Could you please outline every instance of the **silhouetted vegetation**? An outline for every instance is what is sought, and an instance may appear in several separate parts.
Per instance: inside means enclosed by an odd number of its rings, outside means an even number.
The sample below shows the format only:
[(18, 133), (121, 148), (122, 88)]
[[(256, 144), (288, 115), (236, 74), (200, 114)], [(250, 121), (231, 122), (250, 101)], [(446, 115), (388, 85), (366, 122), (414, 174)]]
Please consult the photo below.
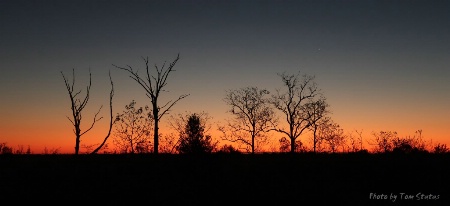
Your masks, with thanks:
[[(425, 147), (427, 147), (426, 143), (422, 136), (422, 130), (418, 130), (414, 136), (403, 137), (399, 137), (395, 131), (381, 131), (377, 133), (373, 133), (375, 143), (371, 143), (375, 145), (374, 152), (381, 153), (395, 153), (399, 154), (420, 153), (426, 153), (431, 152)], [(436, 147), (443, 147), (439, 143)]]
[(324, 123), (325, 125), (328, 120), (329, 122), (329, 117), (325, 116), (329, 113), (328, 107), (330, 107), (326, 101), (325, 97), (321, 96), (318, 100), (311, 100), (306, 104), (305, 105), (303, 109), (305, 113), (307, 113), (309, 124), (309, 128), (313, 133), (313, 151), (316, 152), (316, 150), (317, 144), (319, 140), (317, 136), (317, 133), (319, 129), (319, 127), (323, 127)]
[(277, 90), (275, 95), (272, 95), (272, 102), (276, 109), (282, 112), (284, 116), (289, 128), (284, 128), (276, 127), (274, 130), (285, 135), (290, 140), (291, 146), (290, 152), (295, 153), (296, 142), (297, 138), (307, 129), (311, 127), (311, 123), (315, 121), (310, 118), (312, 118), (311, 113), (307, 112), (306, 109), (308, 104), (317, 101), (314, 99), (320, 99), (321, 94), (319, 89), (314, 81), (315, 77), (305, 74), (300, 77), (300, 73), (295, 75), (291, 75), (284, 73), (278, 74), (281, 78), (286, 91)]
[(268, 132), (272, 127), (276, 120), (275, 115), (269, 104), (268, 98), (264, 97), (270, 93), (266, 90), (255, 87), (248, 87), (234, 90), (228, 90), (224, 101), (232, 108), (228, 111), (233, 115), (234, 120), (228, 120), (228, 124), (224, 126), (220, 126), (219, 129), (223, 134), (222, 139), (232, 142), (236, 142), (244, 147), (245, 149), (253, 154), (255, 153), (255, 148), (257, 143), (262, 143), (266, 142), (267, 138), (264, 133)]
[(433, 153), (440, 154), (448, 153), (449, 151), (449, 149), (446, 144), (442, 144), (438, 143), (435, 147), (434, 145), (433, 152)]
[[(159, 134), (159, 123), (164, 115), (169, 113), (170, 109), (179, 101), (190, 94), (181, 95), (176, 99), (160, 104), (159, 99), (167, 83), (168, 78), (179, 58), (179, 53), (166, 69), (166, 61), (161, 67), (155, 66), (156, 75), (151, 74), (148, 57), (144, 58), (146, 73), (142, 78), (138, 72), (129, 66), (125, 67), (114, 66), (129, 73), (131, 78), (144, 88), (147, 96), (151, 100), (152, 106), (136, 107), (134, 99), (122, 114), (118, 114), (113, 122), (112, 111), (112, 98), (114, 94), (113, 83), (109, 74), (111, 83), (110, 102), (110, 129), (104, 140), (99, 146), (93, 145), (80, 145), (81, 136), (91, 130), (102, 117), (97, 117), (102, 107), (98, 111), (94, 116), (91, 126), (87, 130), (81, 131), (81, 113), (90, 99), (91, 75), (89, 71), (89, 84), (84, 98), (77, 97), (82, 91), (74, 92), (75, 73), (73, 69), (73, 79), (71, 84), (61, 71), (71, 102), (72, 118), (68, 118), (73, 125), (76, 138), (75, 154), (79, 154), (79, 148), (83, 147), (92, 154), (102, 150), (106, 153), (110, 153), (106, 142), (111, 133), (112, 126), (116, 123), (113, 153), (149, 153), (153, 148), (153, 153), (212, 153), (216, 152), (225, 153), (263, 153), (268, 152), (266, 146), (270, 146), (270, 152), (289, 153), (390, 153), (401, 154), (432, 153), (441, 154), (450, 152), (446, 144), (427, 144), (422, 136), (422, 131), (418, 130), (414, 136), (399, 137), (395, 131), (381, 131), (372, 133), (373, 138), (365, 141), (373, 146), (372, 150), (363, 147), (363, 139), (362, 132), (347, 133), (335, 122), (330, 118), (330, 106), (318, 87), (314, 76), (299, 73), (295, 74), (279, 73), (284, 89), (278, 89), (269, 97), (270, 92), (266, 89), (262, 89), (252, 86), (238, 89), (226, 90), (224, 102), (230, 107), (228, 111), (233, 118), (227, 119), (225, 125), (218, 125), (217, 130), (222, 134), (220, 139), (228, 143), (218, 148), (219, 142), (214, 142), (209, 134), (204, 135), (212, 126), (205, 124), (211, 117), (206, 113), (172, 116), (169, 123), (179, 134)], [(12, 148), (3, 145), (2, 154), (25, 154), (23, 146), (19, 146), (15, 152)], [(276, 142), (269, 134), (272, 130), (282, 135)], [(45, 149), (44, 154), (53, 153), (59, 153), (59, 148), (51, 151)], [(153, 143), (148, 138), (150, 134), (153, 129)], [(304, 141), (311, 137), (311, 145)], [(281, 112), (281, 118), (278, 117), (275, 111)], [(196, 117), (200, 123), (196, 125)], [(307, 138), (299, 138), (308, 134)], [(31, 153), (28, 147), (27, 154)]]
[(184, 131), (180, 133), (180, 139), (179, 143), (176, 148), (180, 154), (203, 154), (212, 153), (216, 148), (217, 143), (213, 142), (210, 135), (205, 135), (205, 126), (201, 123), (202, 119), (200, 115), (193, 113), (188, 116)]
[(8, 146), (7, 143), (0, 143), (0, 154), (13, 154), (13, 148)]
[(237, 154), (241, 154), (241, 152), (236, 148), (231, 145), (225, 144), (223, 146), (218, 149), (217, 153), (222, 153)]
[(136, 101), (132, 100), (129, 104), (125, 106), (125, 110), (121, 114), (117, 114), (116, 118), (115, 131), (115, 135), (113, 139), (114, 143), (116, 147), (120, 153), (147, 153), (151, 152), (152, 146), (150, 142), (150, 138), (152, 122), (151, 112), (147, 106), (143, 107), (136, 107)]
[[(322, 151), (327, 151), (332, 153), (336, 153), (339, 149), (340, 148), (344, 147), (346, 140), (346, 136), (344, 135), (344, 131), (338, 124), (334, 122), (330, 119), (328, 119), (321, 124), (320, 125), (318, 131), (318, 138), (319, 147), (320, 147), (319, 151), (324, 152)], [(343, 148), (342, 151), (344, 150)]]
[(188, 96), (188, 94), (181, 95), (174, 101), (172, 100), (167, 102), (161, 106), (159, 100), (161, 93), (165, 91), (164, 88), (167, 84), (167, 80), (170, 73), (175, 70), (173, 68), (179, 59), (179, 53), (175, 60), (165, 69), (166, 61), (160, 68), (155, 64), (156, 75), (151, 74), (149, 67), (149, 62), (148, 57), (143, 59), (145, 63), (146, 74), (142, 78), (137, 71), (133, 70), (133, 68), (129, 66), (125, 67), (121, 67), (114, 65), (116, 68), (127, 71), (132, 79), (136, 81), (145, 91), (147, 97), (151, 99), (152, 109), (153, 124), (154, 133), (153, 131), (154, 139), (153, 143), (154, 145), (154, 153), (158, 155), (159, 141), (159, 123), (163, 116), (180, 100)]
[[(71, 103), (72, 118), (67, 117), (74, 127), (73, 131), (75, 135), (75, 154), (79, 153), (81, 137), (88, 132), (93, 128), (96, 122), (102, 119), (102, 117), (97, 117), (102, 108), (102, 105), (94, 116), (93, 121), (90, 127), (82, 132), (81, 126), (82, 114), (83, 110), (87, 104), (90, 98), (90, 91), (92, 83), (91, 73), (89, 70), (89, 84), (86, 90), (86, 94), (84, 98), (80, 98), (76, 97), (81, 93), (81, 90), (77, 92), (74, 90), (75, 80), (75, 72), (73, 68), (72, 81), (70, 84), (61, 70), (61, 74), (64, 80), (66, 88), (68, 92)], [(111, 85), (110, 98), (110, 119), (109, 130), (103, 141), (92, 153), (96, 153), (104, 146), (110, 135), (112, 127), (114, 123), (113, 121), (112, 108), (112, 99), (114, 95), (114, 89), (112, 80), (110, 74), (109, 76)]]

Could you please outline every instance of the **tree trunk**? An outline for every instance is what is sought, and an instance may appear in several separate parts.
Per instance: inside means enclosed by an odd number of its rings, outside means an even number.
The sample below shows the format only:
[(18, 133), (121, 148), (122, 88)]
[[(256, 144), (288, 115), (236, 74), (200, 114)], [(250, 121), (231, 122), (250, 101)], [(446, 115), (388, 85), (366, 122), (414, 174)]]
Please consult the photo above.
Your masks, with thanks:
[(75, 155), (78, 155), (80, 146), (80, 137), (78, 134), (76, 138), (75, 151)]
[(316, 152), (316, 147), (317, 139), (316, 134), (317, 130), (317, 126), (314, 126), (313, 139), (313, 150), (315, 154)]
[(158, 154), (158, 144), (159, 146), (158, 139), (158, 125), (159, 121), (157, 120), (155, 120), (154, 125), (154, 153), (157, 154)]
[(158, 154), (158, 149), (159, 143), (158, 141), (159, 137), (158, 133), (159, 129), (159, 110), (157, 104), (157, 98), (152, 98), (152, 105), (154, 125), (154, 154)]
[(252, 154), (254, 154), (254, 143), (255, 135), (252, 134), (252, 145), (251, 146), (252, 150)]
[(295, 139), (294, 138), (290, 138), (291, 140), (291, 153), (294, 154), (295, 152)]

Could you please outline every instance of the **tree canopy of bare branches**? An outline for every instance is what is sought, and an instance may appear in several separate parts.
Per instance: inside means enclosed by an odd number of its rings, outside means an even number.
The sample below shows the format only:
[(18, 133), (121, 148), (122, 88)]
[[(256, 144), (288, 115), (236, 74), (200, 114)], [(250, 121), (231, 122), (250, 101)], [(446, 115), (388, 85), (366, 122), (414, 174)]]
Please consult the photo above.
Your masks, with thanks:
[(346, 146), (346, 136), (344, 135), (344, 131), (340, 126), (340, 125), (334, 122), (330, 119), (328, 119), (328, 120), (319, 125), (318, 134), (318, 140), (320, 144), (324, 143), (327, 148), (329, 152), (335, 153), (338, 151), (339, 147), (343, 147)]
[(375, 143), (369, 143), (369, 144), (375, 145), (375, 152), (384, 153), (391, 152), (393, 148), (392, 140), (395, 138), (397, 138), (397, 132), (393, 131), (381, 131), (379, 132), (373, 132), (372, 135), (373, 133)]
[(307, 102), (303, 108), (304, 112), (310, 117), (308, 120), (309, 121), (310, 129), (313, 133), (313, 152), (316, 152), (316, 145), (318, 141), (317, 134), (317, 132), (320, 126), (321, 125), (328, 121), (329, 117), (325, 116), (330, 112), (328, 109), (329, 106), (326, 101), (325, 97), (321, 96), (320, 96), (318, 100), (315, 100), (311, 99), (308, 103)]
[[(75, 83), (75, 72), (73, 68), (72, 81), (73, 82), (69, 82), (62, 71), (60, 72), (63, 78), (68, 92), (71, 103), (72, 118), (67, 117), (74, 127), (73, 131), (75, 135), (75, 154), (79, 154), (80, 144), (82, 136), (88, 132), (94, 127), (95, 123), (103, 118), (98, 116), (103, 106), (100, 106), (99, 110), (95, 114), (92, 122), (89, 128), (83, 131), (81, 130), (82, 112), (88, 103), (90, 96), (90, 91), (92, 83), (91, 73), (89, 69), (89, 84), (86, 89), (86, 94), (83, 99), (77, 96), (81, 94), (81, 90), (75, 91), (74, 87)], [(114, 88), (112, 78), (109, 72), (110, 84), (111, 82), (110, 101), (110, 119), (109, 130), (103, 141), (91, 154), (97, 153), (105, 144), (109, 137), (111, 133), (112, 127), (114, 123), (113, 121), (112, 108), (112, 101), (114, 94)]]
[(305, 74), (300, 77), (300, 73), (295, 75), (291, 75), (284, 73), (282, 73), (277, 75), (281, 77), (281, 78), (286, 91), (276, 90), (276, 94), (272, 95), (272, 104), (280, 111), (284, 114), (288, 128), (278, 127), (275, 126), (274, 130), (287, 136), (291, 143), (291, 152), (295, 153), (296, 140), (303, 132), (311, 126), (313, 114), (306, 109), (310, 102), (314, 100), (320, 93), (316, 83), (314, 81), (315, 77)]
[(152, 119), (150, 110), (148, 106), (142, 107), (136, 107), (136, 101), (132, 100), (129, 104), (125, 106), (125, 110), (121, 114), (117, 114), (116, 119), (117, 123), (115, 127), (114, 144), (119, 148), (120, 152), (125, 153), (148, 153), (151, 145), (149, 139), (151, 133)]
[(172, 107), (180, 100), (190, 95), (186, 94), (181, 95), (175, 100), (171, 100), (161, 105), (159, 101), (161, 93), (165, 91), (164, 88), (167, 84), (167, 80), (170, 73), (175, 70), (173, 69), (175, 65), (179, 59), (179, 53), (175, 60), (169, 64), (169, 65), (166, 69), (166, 62), (160, 67), (155, 64), (154, 67), (157, 74), (151, 74), (148, 57), (143, 59), (145, 63), (146, 75), (143, 77), (140, 76), (138, 71), (133, 69), (131, 66), (127, 65), (127, 67), (121, 67), (114, 65), (116, 68), (127, 71), (132, 79), (138, 83), (145, 91), (148, 98), (150, 98), (152, 106), (152, 114), (154, 125), (153, 127), (154, 131), (154, 153), (158, 155), (159, 137), (159, 125), (160, 121), (165, 114), (169, 112)]
[[(265, 138), (264, 133), (269, 131), (276, 120), (274, 112), (265, 96), (269, 94), (269, 91), (255, 87), (248, 87), (239, 89), (227, 91), (224, 101), (232, 108), (228, 111), (234, 116), (234, 120), (228, 121), (227, 128), (223, 126), (219, 127), (219, 129), (223, 134), (223, 139), (228, 141), (241, 143), (251, 148), (251, 153), (255, 153), (255, 138)], [(227, 130), (231, 131), (231, 135), (227, 135)]]

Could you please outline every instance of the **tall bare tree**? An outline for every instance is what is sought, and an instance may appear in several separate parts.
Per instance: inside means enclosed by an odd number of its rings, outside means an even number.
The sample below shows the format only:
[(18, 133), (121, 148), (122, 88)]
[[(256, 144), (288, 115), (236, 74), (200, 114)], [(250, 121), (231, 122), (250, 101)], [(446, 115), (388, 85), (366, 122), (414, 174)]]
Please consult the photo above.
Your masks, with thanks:
[[(90, 96), (90, 91), (92, 83), (91, 73), (89, 69), (89, 84), (86, 89), (86, 94), (84, 98), (80, 98), (76, 97), (81, 93), (81, 90), (77, 91), (74, 90), (75, 80), (75, 72), (73, 68), (72, 77), (72, 82), (70, 83), (61, 70), (61, 73), (63, 78), (71, 101), (72, 119), (67, 117), (74, 127), (75, 139), (75, 155), (79, 154), (80, 144), (82, 136), (88, 132), (94, 127), (95, 123), (102, 119), (104, 117), (97, 117), (101, 110), (103, 106), (103, 104), (95, 114), (92, 123), (89, 128), (84, 131), (83, 132), (81, 128), (82, 112), (89, 100)], [(114, 123), (113, 121), (112, 108), (112, 101), (114, 94), (114, 88), (112, 78), (109, 72), (110, 84), (111, 82), (110, 101), (110, 117), (109, 130), (103, 141), (96, 149), (91, 152), (91, 154), (97, 153), (105, 144), (109, 137), (111, 133), (112, 127)]]
[(285, 73), (282, 73), (277, 75), (280, 76), (287, 90), (283, 92), (277, 89), (275, 95), (272, 95), (272, 102), (275, 107), (285, 115), (285, 119), (289, 128), (279, 127), (275, 126), (274, 130), (283, 134), (289, 138), (291, 145), (291, 153), (295, 153), (296, 140), (303, 132), (311, 126), (311, 113), (305, 112), (305, 108), (310, 101), (316, 98), (316, 96), (320, 95), (317, 85), (314, 81), (315, 77), (305, 74), (300, 77), (300, 73), (293, 75), (289, 75)]
[(318, 100), (315, 100), (311, 99), (308, 103), (307, 102), (303, 108), (305, 113), (311, 118), (308, 119), (310, 126), (309, 130), (310, 129), (313, 133), (313, 151), (315, 154), (316, 150), (316, 145), (318, 141), (317, 135), (317, 131), (318, 131), (320, 125), (327, 121), (328, 120), (322, 121), (323, 120), (327, 118), (326, 116), (329, 112), (328, 107), (329, 106), (326, 100), (323, 96), (320, 96)]
[(152, 105), (152, 113), (154, 125), (154, 153), (158, 155), (159, 137), (159, 123), (163, 116), (180, 100), (190, 95), (186, 94), (181, 95), (175, 100), (171, 100), (160, 106), (159, 98), (162, 92), (165, 91), (164, 88), (167, 84), (167, 80), (170, 73), (175, 70), (173, 68), (179, 59), (179, 53), (175, 60), (166, 68), (166, 62), (159, 68), (155, 63), (154, 67), (155, 67), (156, 74), (152, 76), (149, 66), (149, 62), (148, 57), (143, 59), (145, 63), (146, 69), (146, 73), (145, 77), (141, 77), (138, 72), (134, 70), (131, 66), (127, 65), (127, 67), (121, 67), (114, 65), (117, 68), (129, 72), (131, 78), (137, 82), (145, 90), (147, 98), (150, 98)]
[[(272, 128), (272, 124), (276, 121), (275, 115), (273, 110), (265, 96), (269, 94), (269, 91), (255, 87), (248, 87), (239, 89), (227, 91), (224, 101), (232, 108), (228, 111), (234, 116), (234, 121), (228, 121), (227, 129), (223, 126), (219, 127), (219, 129), (223, 134), (223, 139), (233, 142), (238, 142), (250, 147), (252, 155), (255, 151), (255, 137), (263, 138), (265, 132), (268, 132)], [(227, 135), (227, 130), (231, 130), (231, 135)]]

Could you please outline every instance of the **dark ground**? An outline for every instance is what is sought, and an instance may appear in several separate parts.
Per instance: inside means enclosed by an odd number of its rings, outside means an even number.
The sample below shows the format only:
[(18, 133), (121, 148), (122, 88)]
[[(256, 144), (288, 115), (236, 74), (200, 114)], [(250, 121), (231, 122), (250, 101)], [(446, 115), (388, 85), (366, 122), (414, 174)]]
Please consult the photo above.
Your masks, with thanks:
[[(20, 204), (24, 203), (73, 204), (126, 205), (140, 204), (151, 205), (281, 205), (343, 205), (402, 205), (450, 205), (450, 155), (395, 155), (347, 154), (327, 155), (300, 154), (296, 155), (278, 154), (245, 155), (217, 154), (206, 156), (160, 155), (103, 155), (0, 155), (0, 200)], [(378, 195), (386, 195), (386, 200), (369, 198), (371, 193)], [(422, 194), (437, 200), (423, 199), (419, 200)], [(397, 195), (396, 202), (391, 201), (391, 195)], [(414, 199), (405, 199), (405, 195), (411, 195)]]

